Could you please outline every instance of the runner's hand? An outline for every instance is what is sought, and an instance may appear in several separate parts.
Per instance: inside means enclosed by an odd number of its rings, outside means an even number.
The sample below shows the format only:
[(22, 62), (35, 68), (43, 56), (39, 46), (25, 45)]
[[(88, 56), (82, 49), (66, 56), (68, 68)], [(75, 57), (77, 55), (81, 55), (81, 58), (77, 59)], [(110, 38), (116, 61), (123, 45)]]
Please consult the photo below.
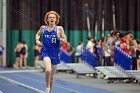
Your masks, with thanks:
[(57, 36), (60, 41), (60, 37), (61, 39), (60, 32)]
[(39, 46), (42, 46), (42, 43), (38, 40), (36, 40), (36, 44)]

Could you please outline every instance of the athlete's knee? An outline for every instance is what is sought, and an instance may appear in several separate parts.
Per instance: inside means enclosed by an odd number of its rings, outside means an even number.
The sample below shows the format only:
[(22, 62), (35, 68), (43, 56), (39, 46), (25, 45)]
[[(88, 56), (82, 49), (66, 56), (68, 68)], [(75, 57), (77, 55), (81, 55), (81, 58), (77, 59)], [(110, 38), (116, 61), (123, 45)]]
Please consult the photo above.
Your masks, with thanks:
[(53, 81), (54, 80), (54, 76), (51, 76), (51, 80)]
[(51, 70), (46, 70), (46, 74), (49, 75), (51, 75)]

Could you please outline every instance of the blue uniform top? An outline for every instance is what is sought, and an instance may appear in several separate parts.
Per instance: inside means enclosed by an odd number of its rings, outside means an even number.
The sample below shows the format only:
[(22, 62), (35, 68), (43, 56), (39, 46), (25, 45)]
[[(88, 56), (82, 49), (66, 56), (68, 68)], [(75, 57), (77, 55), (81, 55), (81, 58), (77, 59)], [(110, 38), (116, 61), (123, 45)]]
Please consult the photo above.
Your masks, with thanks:
[(47, 25), (44, 30), (43, 36), (42, 39), (43, 44), (42, 49), (42, 54), (41, 52), (43, 59), (44, 57), (48, 57), (52, 60), (50, 61), (55, 61), (53, 60), (58, 61), (52, 64), (58, 64), (59, 62), (58, 63), (59, 59), (58, 55), (59, 53), (60, 41), (57, 37), (57, 26), (51, 31), (49, 33)]

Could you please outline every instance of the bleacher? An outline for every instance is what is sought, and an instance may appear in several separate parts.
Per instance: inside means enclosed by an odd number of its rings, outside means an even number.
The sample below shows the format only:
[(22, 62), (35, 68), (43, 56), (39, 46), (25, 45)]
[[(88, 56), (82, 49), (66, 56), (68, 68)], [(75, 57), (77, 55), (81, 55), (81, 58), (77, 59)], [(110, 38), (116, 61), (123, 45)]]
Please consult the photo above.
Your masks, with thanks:
[(80, 56), (82, 60), (82, 63), (77, 63), (79, 62), (73, 63), (71, 61), (71, 55), (68, 55), (67, 53), (62, 50), (60, 50), (60, 60), (64, 60), (62, 61), (65, 63), (65, 67), (66, 66), (70, 69), (75, 73), (77, 78), (79, 78), (80, 75), (92, 74), (94, 78), (95, 76), (96, 78), (96, 72), (94, 68), (96, 66), (97, 60), (95, 55), (91, 53), (87, 50), (84, 48), (83, 48), (81, 56)]
[[(89, 50), (83, 49), (82, 55), (80, 56), (82, 60), (82, 63), (77, 63), (79, 62), (75, 63), (72, 63), (71, 56), (71, 55), (64, 51), (65, 50), (60, 49), (60, 61), (61, 61), (59, 65), (57, 67), (57, 71), (70, 71), (70, 70), (74, 72), (75, 73), (77, 78), (79, 78), (80, 75), (92, 74), (94, 78), (95, 76), (96, 78), (96, 72), (94, 68), (95, 67), (96, 67), (97, 60), (96, 56), (88, 51)], [(44, 65), (43, 61), (39, 61), (36, 63), (44, 69)]]
[[(113, 66), (97, 66), (97, 62), (98, 60), (96, 55), (92, 53), (91, 53), (85, 48), (83, 48), (82, 53), (80, 57), (82, 61), (82, 63), (72, 63), (71, 56), (71, 55), (64, 51), (65, 50), (60, 49), (60, 58), (61, 62), (58, 66), (57, 71), (62, 71), (60, 70), (67, 71), (72, 71), (76, 73), (76, 77), (79, 78), (79, 75), (93, 74), (95, 78), (96, 77), (97, 77), (96, 75), (102, 74), (104, 77), (104, 79), (108, 80), (108, 83), (111, 83), (115, 81), (116, 80), (123, 80), (127, 79), (131, 81), (133, 79), (140, 80), (140, 72), (138, 71), (131, 70), (132, 64), (133, 64), (132, 57), (127, 54), (118, 47), (115, 47), (114, 50), (114, 61), (115, 65)], [(40, 62), (39, 63), (44, 69), (44, 64)]]
[(133, 61), (131, 56), (126, 53), (118, 47), (115, 47), (114, 50), (114, 64), (115, 62), (114, 66), (106, 66), (96, 67), (96, 69), (102, 73), (105, 77), (108, 81), (109, 79), (108, 83), (114, 82), (116, 80), (124, 80), (128, 79), (128, 81), (131, 81), (135, 79), (139, 81), (140, 79), (140, 72), (135, 70), (132, 70)]

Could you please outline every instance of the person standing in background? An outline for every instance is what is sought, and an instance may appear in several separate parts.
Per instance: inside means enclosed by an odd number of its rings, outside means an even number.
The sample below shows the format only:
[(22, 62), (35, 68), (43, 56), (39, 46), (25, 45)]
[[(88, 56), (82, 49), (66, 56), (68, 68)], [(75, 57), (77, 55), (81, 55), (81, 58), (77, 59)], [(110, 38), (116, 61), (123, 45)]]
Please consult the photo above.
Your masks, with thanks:
[(24, 67), (28, 66), (27, 65), (27, 61), (28, 51), (28, 45), (24, 42), (26, 41), (22, 41), (22, 45), (21, 49), (20, 53), (21, 51), (21, 61), (20, 59), (22, 65), (22, 60), (24, 63)]
[(140, 68), (140, 42), (138, 40), (138, 45), (136, 51), (136, 70), (139, 70)]
[(3, 54), (4, 48), (1, 44), (0, 46), (0, 67), (3, 67)]
[(87, 37), (87, 42), (86, 49), (90, 51), (92, 54), (93, 52), (93, 47), (94, 45), (90, 37)]
[(37, 61), (41, 60), (40, 59), (41, 53), (41, 47), (36, 44), (34, 47), (34, 66), (35, 68), (39, 68), (37, 65)]
[(15, 64), (12, 66), (17, 69), (18, 68), (22, 67), (22, 64), (19, 62), (21, 62), (20, 57), (21, 59), (21, 52), (20, 54), (22, 42), (20, 41), (19, 41), (16, 46), (14, 52), (15, 52), (16, 60)]
[(82, 53), (83, 48), (84, 44), (81, 40), (78, 44), (78, 46), (76, 48), (75, 56), (77, 56), (78, 61), (77, 59), (78, 63), (81, 63), (81, 59), (80, 56)]

